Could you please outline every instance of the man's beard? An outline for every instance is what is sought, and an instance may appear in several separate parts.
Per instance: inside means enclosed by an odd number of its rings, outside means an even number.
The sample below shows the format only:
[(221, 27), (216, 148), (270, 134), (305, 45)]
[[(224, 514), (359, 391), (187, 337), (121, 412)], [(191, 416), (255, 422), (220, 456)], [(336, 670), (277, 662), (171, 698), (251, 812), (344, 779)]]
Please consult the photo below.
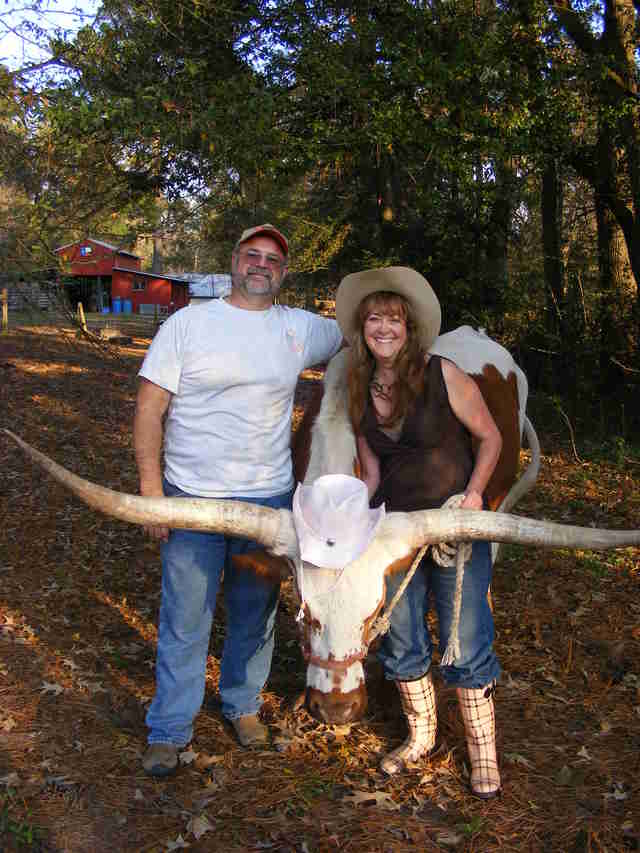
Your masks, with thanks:
[(232, 278), (233, 286), (247, 294), (252, 295), (262, 295), (275, 294), (278, 289), (273, 277), (269, 272), (265, 272), (260, 270), (250, 273), (251, 267), (246, 274), (242, 275), (235, 273)]

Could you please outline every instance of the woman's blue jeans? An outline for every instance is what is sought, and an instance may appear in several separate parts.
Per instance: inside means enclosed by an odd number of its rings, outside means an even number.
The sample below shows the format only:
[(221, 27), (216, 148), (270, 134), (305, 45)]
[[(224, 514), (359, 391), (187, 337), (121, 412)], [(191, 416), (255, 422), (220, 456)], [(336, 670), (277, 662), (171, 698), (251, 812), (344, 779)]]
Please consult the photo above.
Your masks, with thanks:
[[(221, 575), (224, 569), (223, 588), (227, 619), (226, 633), (220, 670), (219, 688), (223, 715), (231, 720), (241, 716), (257, 713), (262, 703), (260, 694), (269, 675), (274, 645), (274, 631), (280, 584), (270, 582), (247, 570), (235, 570), (231, 557), (261, 547), (252, 541), (215, 534), (176, 529), (170, 531), (169, 540), (161, 546), (162, 568), (162, 594), (159, 621), (156, 667), (156, 693), (146, 716), (149, 743), (170, 743), (182, 747), (190, 742), (193, 732), (193, 722), (202, 705), (204, 697), (206, 664), (212, 623)], [(243, 501), (278, 508), (291, 508), (292, 491), (282, 495), (266, 498), (234, 498)], [(165, 495), (173, 497), (193, 497), (182, 492), (164, 480)]]
[[(383, 638), (378, 656), (383, 666), (386, 678), (393, 680), (411, 680), (421, 678), (431, 667), (433, 647), (425, 617), (429, 606), (429, 595), (433, 594), (439, 627), (439, 649), (441, 655), (447, 646), (453, 615), (456, 569), (438, 567), (427, 554), (392, 612), (390, 630)], [(447, 684), (464, 688), (481, 688), (499, 677), (500, 666), (493, 650), (494, 630), (493, 618), (487, 599), (492, 573), (489, 542), (473, 542), (472, 558), (465, 566), (461, 611), (459, 624), (460, 656), (453, 665), (441, 666), (440, 671)], [(387, 585), (386, 600), (387, 606), (405, 576), (400, 573), (386, 578)]]

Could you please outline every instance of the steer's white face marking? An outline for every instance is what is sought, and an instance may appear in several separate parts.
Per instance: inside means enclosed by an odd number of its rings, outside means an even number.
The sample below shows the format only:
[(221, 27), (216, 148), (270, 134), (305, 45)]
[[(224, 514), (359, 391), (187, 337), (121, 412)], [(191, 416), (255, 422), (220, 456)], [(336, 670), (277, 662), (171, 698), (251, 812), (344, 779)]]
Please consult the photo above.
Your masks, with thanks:
[(346, 694), (360, 687), (365, 681), (364, 669), (361, 661), (356, 661), (345, 670), (339, 673), (311, 664), (307, 668), (307, 686), (315, 689), (324, 694), (329, 694), (336, 689), (341, 693)]
[[(346, 693), (359, 687), (365, 681), (361, 659), (365, 653), (365, 625), (382, 604), (385, 591), (384, 576), (388, 566), (406, 554), (409, 550), (402, 536), (394, 540), (379, 535), (361, 556), (340, 572), (318, 568), (307, 563), (303, 563), (303, 586), (307, 615), (305, 633), (311, 658), (307, 670), (307, 686), (327, 694), (335, 690)], [(331, 665), (343, 662), (349, 664), (343, 668)], [(328, 668), (318, 664), (329, 662)]]

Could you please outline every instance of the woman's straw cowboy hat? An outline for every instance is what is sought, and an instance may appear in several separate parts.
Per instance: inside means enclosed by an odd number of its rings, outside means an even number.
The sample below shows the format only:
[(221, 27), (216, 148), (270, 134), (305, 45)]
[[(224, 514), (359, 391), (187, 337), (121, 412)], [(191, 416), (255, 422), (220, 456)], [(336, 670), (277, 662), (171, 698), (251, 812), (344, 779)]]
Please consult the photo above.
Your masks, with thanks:
[(294, 525), (296, 530), (301, 558), (306, 562), (318, 567), (337, 570), (345, 567), (366, 551), (385, 515), (384, 505), (376, 509), (370, 509), (367, 487), (362, 481), (352, 476), (331, 474), (319, 477), (310, 485), (299, 484), (294, 494), (292, 508)]
[(418, 326), (418, 336), (423, 350), (428, 351), (440, 332), (441, 320), (441, 311), (439, 301), (427, 280), (415, 270), (405, 267), (387, 267), (370, 269), (350, 274), (343, 278), (336, 293), (336, 317), (345, 339), (350, 342), (358, 329), (357, 309), (363, 299), (373, 293), (380, 291), (396, 293), (406, 298), (413, 308)]

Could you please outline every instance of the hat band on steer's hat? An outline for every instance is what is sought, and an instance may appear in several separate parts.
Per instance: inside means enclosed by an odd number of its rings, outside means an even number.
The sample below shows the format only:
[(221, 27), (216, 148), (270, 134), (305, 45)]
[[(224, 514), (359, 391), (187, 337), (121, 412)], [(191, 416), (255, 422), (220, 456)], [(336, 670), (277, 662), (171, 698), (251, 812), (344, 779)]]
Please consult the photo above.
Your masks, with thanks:
[(324, 475), (315, 480), (312, 485), (299, 484), (293, 496), (293, 519), (302, 560), (315, 566), (337, 570), (343, 568), (367, 550), (385, 514), (384, 505), (376, 509), (369, 509), (367, 487), (360, 479), (347, 475)]
[(336, 293), (336, 317), (345, 339), (350, 342), (358, 330), (358, 308), (363, 299), (376, 292), (391, 292), (403, 296), (412, 306), (418, 326), (418, 335), (422, 349), (427, 352), (440, 332), (441, 320), (441, 309), (438, 299), (426, 278), (415, 270), (405, 267), (387, 267), (370, 269), (350, 274), (343, 278)]

